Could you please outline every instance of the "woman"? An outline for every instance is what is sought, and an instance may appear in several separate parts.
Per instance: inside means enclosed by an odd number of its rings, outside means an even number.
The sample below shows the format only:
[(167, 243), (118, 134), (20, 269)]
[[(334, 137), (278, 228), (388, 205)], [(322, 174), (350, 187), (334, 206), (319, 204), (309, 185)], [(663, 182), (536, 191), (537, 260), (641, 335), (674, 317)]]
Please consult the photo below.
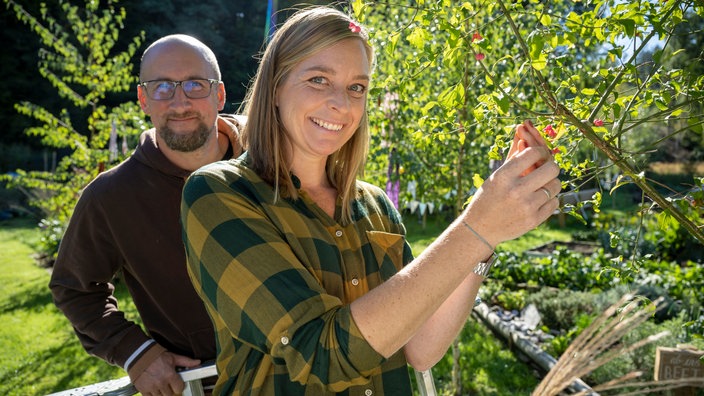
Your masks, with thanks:
[(313, 395), (340, 394), (369, 395), (411, 395), (407, 363), (419, 370), (427, 370), (441, 358), (466, 321), (496, 245), (525, 233), (544, 221), (559, 206), (555, 195), (560, 189), (558, 169), (537, 130), (529, 123), (519, 126), (507, 162), (489, 178), (457, 220), (417, 258), (413, 260), (400, 216), (382, 190), (356, 179), (363, 169), (369, 138), (366, 105), (374, 54), (364, 29), (346, 15), (331, 8), (319, 7), (296, 12), (275, 34), (265, 52), (245, 103), (248, 120), (242, 139), (248, 151), (238, 159), (199, 169), (186, 183), (182, 208), (182, 221), (191, 277), (215, 324), (219, 349), (216, 394)]

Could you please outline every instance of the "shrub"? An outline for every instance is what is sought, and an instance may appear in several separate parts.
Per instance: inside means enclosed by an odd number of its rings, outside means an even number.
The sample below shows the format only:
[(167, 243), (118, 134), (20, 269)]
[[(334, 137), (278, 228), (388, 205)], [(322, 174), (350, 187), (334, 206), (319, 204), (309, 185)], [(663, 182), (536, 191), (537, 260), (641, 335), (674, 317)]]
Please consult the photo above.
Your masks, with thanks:
[(594, 313), (594, 306), (595, 294), (587, 292), (574, 291), (565, 289), (544, 288), (526, 297), (526, 303), (535, 305), (540, 313), (543, 325), (551, 329), (570, 329), (576, 325), (576, 321), (579, 316), (585, 314), (589, 316)]

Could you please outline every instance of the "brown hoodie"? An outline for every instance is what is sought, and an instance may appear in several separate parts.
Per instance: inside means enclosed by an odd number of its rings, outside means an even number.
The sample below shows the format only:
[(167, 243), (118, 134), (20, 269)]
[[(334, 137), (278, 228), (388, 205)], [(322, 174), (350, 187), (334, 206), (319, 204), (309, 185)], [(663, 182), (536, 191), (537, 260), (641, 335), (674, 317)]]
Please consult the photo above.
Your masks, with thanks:
[[(128, 358), (149, 339), (157, 341), (141, 353), (129, 366), (134, 367), (139, 358), (155, 354), (148, 349), (163, 347), (171, 352), (203, 360), (215, 360), (216, 352), (213, 327), (202, 301), (194, 290), (188, 275), (179, 219), (182, 187), (190, 172), (176, 167), (156, 147), (155, 129), (150, 129), (141, 135), (139, 144), (132, 156), (117, 166), (99, 175), (83, 191), (61, 242), (49, 285), (56, 305), (69, 319), (84, 348), (90, 353), (123, 368)], [(117, 274), (129, 290), (147, 331), (124, 317), (113, 294), (113, 281)], [(221, 116), (217, 128), (231, 137), (230, 157), (239, 155), (241, 150), (235, 136), (237, 122), (233, 117)]]

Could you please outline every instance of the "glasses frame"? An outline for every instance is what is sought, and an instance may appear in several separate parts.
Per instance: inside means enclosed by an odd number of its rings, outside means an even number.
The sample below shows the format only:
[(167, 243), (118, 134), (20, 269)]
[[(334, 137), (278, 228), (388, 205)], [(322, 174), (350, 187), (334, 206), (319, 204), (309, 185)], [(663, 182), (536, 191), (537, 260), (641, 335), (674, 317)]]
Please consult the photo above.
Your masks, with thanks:
[[(158, 79), (139, 82), (138, 85), (144, 88), (146, 96), (153, 100), (160, 101), (172, 100), (175, 95), (176, 89), (180, 85), (186, 97), (192, 99), (202, 99), (208, 97), (212, 92), (213, 83), (214, 84), (223, 82), (221, 80), (208, 78), (194, 78), (186, 80), (176, 81)], [(165, 98), (157, 99), (153, 97), (149, 90), (147, 85), (154, 82), (168, 83), (173, 86), (172, 94), (169, 98)], [(209, 85), (208, 93), (201, 97), (194, 97), (190, 96), (188, 92), (183, 88), (183, 83), (191, 82), (192, 81), (207, 81)]]

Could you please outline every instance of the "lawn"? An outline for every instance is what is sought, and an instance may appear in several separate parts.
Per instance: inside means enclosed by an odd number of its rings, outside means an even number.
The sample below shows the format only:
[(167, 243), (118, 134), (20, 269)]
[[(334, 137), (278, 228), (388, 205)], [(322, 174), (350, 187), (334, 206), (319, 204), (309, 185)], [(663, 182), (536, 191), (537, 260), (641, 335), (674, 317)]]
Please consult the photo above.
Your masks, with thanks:
[(0, 395), (43, 395), (123, 376), (123, 371), (87, 354), (80, 345), (69, 323), (53, 304), (48, 287), (49, 272), (34, 263), (32, 246), (38, 241), (39, 235), (35, 221), (21, 219), (0, 222), (0, 321), (3, 325), (0, 330)]
[[(53, 304), (48, 287), (49, 270), (37, 266), (32, 258), (33, 246), (40, 240), (35, 220), (15, 219), (0, 222), (0, 249), (3, 253), (0, 259), (0, 321), (4, 324), (0, 330), (0, 395), (44, 395), (124, 376), (124, 371), (87, 354), (78, 343), (69, 323)], [(472, 318), (464, 330), (469, 333), (461, 347), (463, 351), (478, 351), (462, 353), (462, 376), (472, 378), (472, 394), (481, 395), (528, 394), (538, 381), (530, 368), (518, 360), (503, 342), (493, 337), (489, 330)], [(417, 255), (447, 226), (448, 220), (436, 216), (429, 219), (424, 227), (414, 218), (406, 219), (410, 242)], [(569, 231), (542, 227), (515, 243), (506, 245), (505, 249), (521, 249), (528, 245), (536, 246), (548, 240), (569, 240)], [(433, 371), (439, 391), (450, 381), (449, 370), (451, 360), (449, 355)], [(117, 284), (118, 297), (129, 317), (135, 319), (135, 310), (122, 285)]]

